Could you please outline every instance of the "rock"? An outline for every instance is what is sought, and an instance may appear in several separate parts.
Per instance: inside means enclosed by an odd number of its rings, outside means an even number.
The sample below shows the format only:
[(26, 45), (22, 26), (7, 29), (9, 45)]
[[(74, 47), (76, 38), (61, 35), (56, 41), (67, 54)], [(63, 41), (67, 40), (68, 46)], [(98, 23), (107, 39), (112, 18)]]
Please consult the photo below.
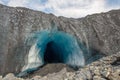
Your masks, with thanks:
[(22, 78), (18, 78), (13, 75), (15, 74), (10, 73), (6, 75), (2, 80), (24, 80)]
[(113, 72), (109, 73), (108, 79), (109, 78), (111, 80), (119, 80), (120, 78), (120, 68), (118, 69), (117, 69)]
[(30, 80), (40, 80), (41, 78), (41, 76), (35, 76)]
[(0, 76), (0, 80), (2, 80), (2, 76)]
[(65, 79), (69, 80), (73, 80), (73, 78), (75, 74), (72, 72), (67, 72), (66, 74), (67, 78)]
[(92, 79), (92, 75), (89, 69), (90, 68), (84, 68), (76, 72), (76, 74), (75, 79), (80, 80), (78, 79), (84, 80), (88, 80), (86, 79), (91, 80)]
[(14, 74), (10, 73), (6, 75), (3, 79), (4, 80), (9, 80), (7, 79), (11, 80), (14, 80), (15, 78)]
[(99, 76), (95, 76), (94, 75), (93, 80), (106, 80), (106, 79)]

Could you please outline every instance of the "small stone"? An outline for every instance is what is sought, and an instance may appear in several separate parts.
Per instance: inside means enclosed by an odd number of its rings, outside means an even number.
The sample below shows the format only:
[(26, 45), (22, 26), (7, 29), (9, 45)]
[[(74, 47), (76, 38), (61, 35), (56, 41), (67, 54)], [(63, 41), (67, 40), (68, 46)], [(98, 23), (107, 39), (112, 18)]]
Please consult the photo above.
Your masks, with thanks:
[(116, 71), (112, 73), (107, 77), (111, 80), (120, 80), (120, 70), (116, 70)]
[(31, 79), (32, 80), (37, 80), (41, 79), (41, 76), (36, 76)]
[(100, 76), (100, 72), (99, 69), (95, 69), (94, 74)]
[(25, 79), (15, 77), (14, 74), (10, 73), (6, 75), (2, 80), (23, 80)]
[(75, 74), (71, 72), (67, 72), (69, 73), (66, 73), (66, 75), (68, 79), (69, 80), (73, 80), (73, 78)]
[(2, 80), (2, 76), (0, 76), (0, 80)]
[(87, 79), (86, 75), (82, 72), (80, 72), (75, 75), (75, 80), (86, 80)]
[(69, 80), (67, 78), (63, 80)]
[(93, 80), (107, 80), (99, 76), (95, 76), (94, 75)]
[(4, 80), (14, 80), (15, 78), (14, 74), (10, 73), (6, 75), (3, 79)]

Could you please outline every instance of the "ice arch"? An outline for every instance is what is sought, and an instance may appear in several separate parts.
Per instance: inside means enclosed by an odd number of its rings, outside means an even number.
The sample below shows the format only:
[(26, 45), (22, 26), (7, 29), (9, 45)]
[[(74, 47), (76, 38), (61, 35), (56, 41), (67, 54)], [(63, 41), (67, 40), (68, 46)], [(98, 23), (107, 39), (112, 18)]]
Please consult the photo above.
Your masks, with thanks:
[(32, 44), (31, 48), (30, 48), (28, 56), (26, 60), (27, 61), (23, 68), (21, 73), (17, 76), (22, 76), (27, 74), (37, 69), (38, 69), (38, 67), (42, 66), (46, 63), (53, 63), (51, 62), (56, 63), (64, 63), (68, 65), (74, 67), (72, 68), (78, 67), (82, 67), (88, 62), (84, 61), (89, 59), (87, 58), (91, 58), (92, 60), (91, 61), (95, 59), (91, 57), (91, 53), (87, 53), (91, 51), (87, 51), (86, 47), (81, 43), (83, 42), (78, 42), (76, 38), (73, 36), (69, 34), (62, 31), (54, 30), (41, 30), (43, 31), (35, 32), (29, 39), (28, 37), (27, 43)]

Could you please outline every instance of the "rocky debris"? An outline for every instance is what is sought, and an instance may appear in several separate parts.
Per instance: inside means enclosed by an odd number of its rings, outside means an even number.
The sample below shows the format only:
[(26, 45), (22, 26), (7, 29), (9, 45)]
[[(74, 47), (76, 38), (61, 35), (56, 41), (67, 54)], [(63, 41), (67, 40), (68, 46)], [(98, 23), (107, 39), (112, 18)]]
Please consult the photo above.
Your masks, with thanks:
[(119, 57), (120, 59), (120, 52), (116, 54), (115, 54), (105, 57), (101, 58), (99, 61), (93, 62), (94, 63), (88, 65), (83, 68), (80, 68), (78, 71), (74, 72), (69, 72), (65, 69), (67, 68), (63, 68), (60, 72), (52, 73), (48, 74), (44, 76), (41, 76), (37, 74), (35, 75), (31, 78), (30, 77), (25, 79), (21, 78), (17, 78), (11, 73), (10, 73), (4, 77), (2, 79), (2, 76), (0, 76), (1, 79), (0, 80), (119, 80), (120, 78), (120, 65), (112, 65), (113, 63), (117, 61), (118, 62), (120, 62)]
[(32, 74), (29, 75), (29, 77), (32, 77), (36, 75), (45, 76), (45, 75), (59, 72), (64, 68), (65, 68), (67, 72), (74, 72), (75, 70), (74, 69), (69, 67), (68, 65), (60, 63), (53, 63), (49, 64), (43, 65), (45, 66), (36, 71)]
[[(76, 80), (78, 77), (78, 80), (80, 79), (85, 80), (92, 80), (90, 79), (97, 80), (119, 80), (120, 78), (120, 65), (116, 66), (113, 66), (112, 63), (116, 62), (116, 59), (117, 61), (120, 57), (120, 53), (119, 53), (106, 57), (103, 58), (98, 61), (94, 62), (91, 64), (90, 64), (76, 72), (74, 77), (75, 77)], [(118, 61), (119, 63), (120, 61), (120, 60)]]

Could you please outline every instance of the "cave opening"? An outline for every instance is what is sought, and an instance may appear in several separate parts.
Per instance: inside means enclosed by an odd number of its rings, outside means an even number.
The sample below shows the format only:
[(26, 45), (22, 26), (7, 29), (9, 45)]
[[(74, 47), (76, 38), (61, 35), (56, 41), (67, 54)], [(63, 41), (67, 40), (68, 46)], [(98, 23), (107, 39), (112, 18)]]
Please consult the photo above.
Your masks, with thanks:
[(44, 59), (45, 63), (62, 63), (62, 58), (61, 60), (62, 56), (58, 53), (61, 53), (57, 51), (60, 51), (57, 49), (60, 49), (59, 46), (56, 45), (54, 41), (52, 41), (48, 43), (46, 47), (46, 49), (44, 55)]
[(82, 41), (78, 41), (76, 37), (67, 33), (66, 33), (62, 31), (55, 31), (51, 32), (51, 31), (46, 30), (44, 31), (38, 32), (33, 35), (27, 40), (28, 44), (34, 43), (33, 44), (30, 49), (28, 55), (27, 59), (27, 63), (23, 66), (22, 71), (18, 76), (22, 76), (30, 72), (32, 72), (38, 69), (39, 68), (43, 67), (43, 65), (51, 63), (61, 63), (65, 64), (71, 68), (75, 70), (81, 67), (84, 67), (85, 65), (97, 60), (101, 57), (99, 54), (94, 55), (94, 56), (92, 55), (94, 51), (97, 53), (96, 51), (92, 49), (92, 50), (87, 48), (86, 45), (84, 45)]

